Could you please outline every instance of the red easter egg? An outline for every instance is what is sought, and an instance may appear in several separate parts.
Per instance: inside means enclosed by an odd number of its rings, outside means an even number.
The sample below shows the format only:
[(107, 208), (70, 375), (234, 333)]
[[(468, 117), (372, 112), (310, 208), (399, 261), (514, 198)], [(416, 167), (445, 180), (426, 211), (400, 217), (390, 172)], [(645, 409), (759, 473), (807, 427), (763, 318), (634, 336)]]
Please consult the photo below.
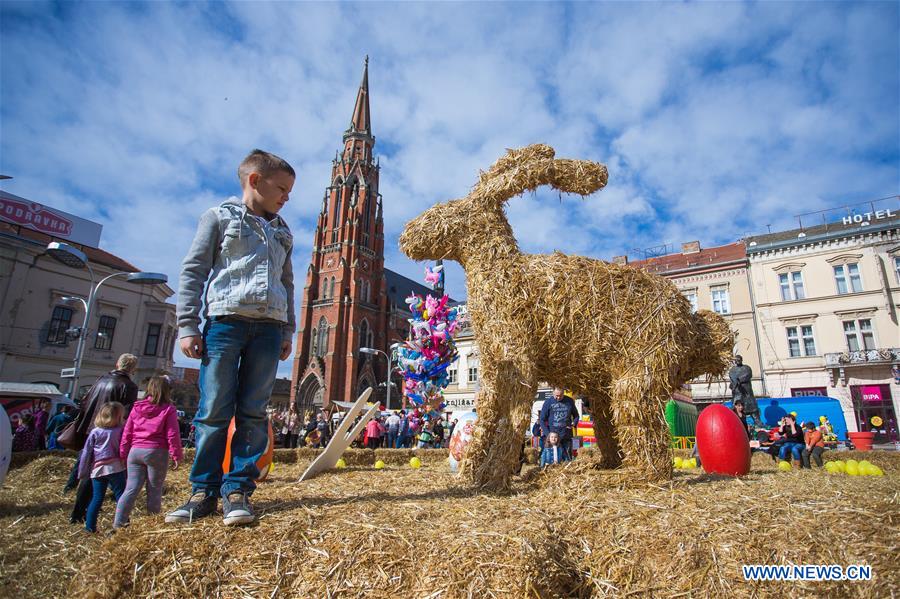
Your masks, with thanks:
[(696, 427), (696, 437), (698, 450), (703, 469), (707, 472), (732, 476), (743, 476), (750, 472), (751, 454), (747, 435), (737, 416), (724, 405), (716, 404), (706, 408), (700, 413)]
[[(268, 440), (266, 449), (256, 464), (260, 472), (257, 482), (264, 481), (269, 473), (271, 465), (273, 461), (274, 435), (270, 420), (268, 423)], [(230, 470), (231, 466), (231, 444), (235, 429), (235, 420), (233, 417), (229, 425), (223, 464), (223, 473), (227, 474)]]

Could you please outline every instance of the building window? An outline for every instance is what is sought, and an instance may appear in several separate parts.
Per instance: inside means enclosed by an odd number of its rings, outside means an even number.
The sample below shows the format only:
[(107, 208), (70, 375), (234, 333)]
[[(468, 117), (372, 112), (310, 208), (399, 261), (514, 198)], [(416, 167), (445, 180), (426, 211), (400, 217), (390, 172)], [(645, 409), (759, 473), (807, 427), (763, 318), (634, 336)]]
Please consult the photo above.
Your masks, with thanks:
[(898, 283), (900, 283), (900, 256), (896, 256), (893, 260), (894, 260), (894, 266), (896, 278)]
[(328, 285), (328, 281), (326, 276), (325, 280), (323, 280), (321, 294), (321, 299), (327, 299)]
[(161, 324), (149, 324), (146, 340), (145, 342), (144, 355), (152, 356), (156, 356), (157, 354), (161, 329)]
[(478, 381), (478, 367), (477, 363), (469, 366), (468, 371), (468, 383), (474, 383)]
[(334, 298), (335, 296), (335, 286), (336, 282), (335, 277), (331, 278), (330, 286), (329, 297)]
[(47, 342), (55, 344), (65, 344), (67, 340), (67, 331), (70, 326), (73, 313), (73, 309), (62, 306), (56, 306), (53, 311), (47, 337)]
[(804, 299), (805, 295), (801, 272), (799, 271), (791, 271), (793, 272), (779, 274), (779, 282), (782, 300), (785, 301)]
[(815, 356), (816, 352), (815, 342), (811, 325), (796, 327), (786, 327), (789, 353), (790, 357)]
[(458, 369), (455, 368), (451, 369), (447, 369), (448, 377), (448, 383), (451, 384), (456, 384), (457, 382), (457, 370)]
[(844, 321), (843, 326), (848, 348), (852, 352), (875, 349), (875, 344), (874, 333), (870, 319), (861, 319), (859, 320)]
[(852, 292), (858, 292), (862, 291), (861, 279), (858, 264), (854, 263), (849, 264), (834, 266), (834, 275), (838, 294), (846, 294)]
[(685, 298), (689, 301), (691, 308), (691, 312), (697, 312), (698, 308), (698, 304), (697, 293), (694, 291), (684, 293)]
[(102, 350), (110, 350), (112, 346), (112, 342), (117, 320), (113, 317), (109, 316), (101, 316), (95, 342), (95, 348)]
[(713, 311), (719, 314), (730, 314), (730, 303), (727, 288), (723, 287), (711, 289), (712, 303)]
[(316, 356), (323, 357), (327, 354), (328, 348), (328, 323), (324, 316), (319, 320), (318, 335), (318, 340), (316, 344), (317, 350)]
[(372, 347), (368, 344), (369, 336), (369, 329), (367, 321), (363, 320), (360, 327), (359, 340), (359, 347)]

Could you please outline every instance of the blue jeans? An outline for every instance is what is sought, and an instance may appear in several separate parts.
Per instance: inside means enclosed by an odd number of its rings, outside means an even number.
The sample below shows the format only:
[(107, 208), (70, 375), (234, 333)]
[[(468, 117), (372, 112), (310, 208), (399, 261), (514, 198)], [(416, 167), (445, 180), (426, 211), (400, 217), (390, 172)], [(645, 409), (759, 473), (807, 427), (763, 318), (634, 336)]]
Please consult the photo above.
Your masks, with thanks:
[[(273, 321), (256, 321), (231, 318), (217, 318), (208, 323), (204, 332), (205, 348), (199, 375), (200, 401), (194, 421), (196, 437), (196, 451), (190, 477), (194, 492), (204, 491), (208, 495), (220, 494), (224, 497), (239, 490), (250, 495), (256, 487), (255, 480), (261, 475), (256, 463), (264, 453), (268, 442), (268, 425), (266, 409), (274, 385), (281, 348), (281, 324)], [(223, 476), (223, 463), (229, 425), (233, 417), (236, 427), (231, 444), (231, 470)]]
[(784, 460), (789, 452), (792, 454), (794, 460), (801, 461), (802, 455), (802, 451), (805, 447), (804, 444), (787, 442), (782, 445), (779, 452), (779, 459)]
[(87, 509), (85, 523), (85, 529), (90, 532), (96, 532), (96, 525), (100, 511), (107, 489), (111, 486), (117, 503), (125, 488), (126, 484), (126, 471), (119, 472), (91, 479), (92, 489), (92, 497)]
[(398, 432), (393, 432), (389, 431), (388, 436), (388, 443), (387, 448), (396, 448), (397, 441), (398, 437)]

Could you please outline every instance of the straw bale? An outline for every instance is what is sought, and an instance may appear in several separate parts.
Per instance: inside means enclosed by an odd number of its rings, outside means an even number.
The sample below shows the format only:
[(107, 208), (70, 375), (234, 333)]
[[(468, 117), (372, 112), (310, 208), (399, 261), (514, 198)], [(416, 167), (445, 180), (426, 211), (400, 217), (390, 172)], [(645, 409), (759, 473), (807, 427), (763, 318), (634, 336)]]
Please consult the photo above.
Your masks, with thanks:
[(407, 224), (400, 238), (401, 250), (415, 260), (453, 259), (461, 264), (466, 274), (469, 316), (479, 345), (482, 386), (477, 399), (479, 418), (460, 471), (479, 487), (507, 489), (518, 466), (520, 444), (530, 417), (530, 410), (538, 380), (565, 387), (589, 397), (604, 467), (623, 465), (642, 479), (662, 481), (672, 477), (668, 432), (664, 417), (664, 403), (684, 382), (700, 375), (721, 376), (731, 357), (734, 334), (720, 315), (705, 311), (693, 314), (687, 301), (670, 281), (642, 270), (578, 256), (521, 254), (503, 210), (507, 199), (547, 184), (562, 192), (586, 195), (606, 186), (607, 169), (591, 161), (556, 159), (554, 149), (542, 144), (508, 151), (484, 174), (466, 197), (435, 205)]
[[(885, 469), (882, 478), (830, 475), (819, 469), (780, 473), (768, 456), (754, 455), (752, 474), (739, 480), (706, 475), (700, 470), (676, 470), (673, 480), (655, 484), (639, 481), (622, 470), (597, 470), (598, 452), (584, 451), (573, 463), (540, 471), (529, 466), (504, 494), (487, 493), (465, 485), (442, 465), (427, 463), (417, 471), (406, 465), (390, 465), (379, 471), (360, 466), (330, 472), (301, 484), (295, 482), (305, 465), (301, 462), (280, 464), (253, 496), (260, 522), (244, 529), (225, 528), (217, 516), (185, 526), (165, 525), (160, 516), (146, 516), (140, 498), (130, 528), (111, 536), (89, 535), (67, 522), (72, 496), (60, 495), (69, 463), (33, 463), (32, 470), (14, 469), (0, 492), (0, 596), (18, 597), (279, 597), (677, 597), (891, 597), (900, 591), (898, 492), (900, 452), (826, 452), (826, 459), (868, 459)], [(740, 564), (870, 564), (875, 575), (870, 582), (744, 582)], [(163, 510), (176, 508), (190, 492), (187, 468), (169, 473)], [(100, 519), (101, 532), (111, 527), (111, 505), (107, 502)]]

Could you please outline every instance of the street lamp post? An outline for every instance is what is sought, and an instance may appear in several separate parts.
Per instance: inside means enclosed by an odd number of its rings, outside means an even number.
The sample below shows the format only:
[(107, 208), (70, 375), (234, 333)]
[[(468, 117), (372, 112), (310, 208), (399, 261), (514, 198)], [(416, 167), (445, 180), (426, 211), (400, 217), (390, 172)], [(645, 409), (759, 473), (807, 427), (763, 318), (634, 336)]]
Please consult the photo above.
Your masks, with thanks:
[[(386, 409), (389, 410), (391, 409), (390, 399), (391, 395), (391, 387), (392, 385), (391, 380), (392, 358), (384, 351), (373, 348), (361, 347), (359, 351), (366, 354), (373, 355), (380, 354), (385, 356), (387, 363), (387, 371), (386, 386), (387, 390), (386, 401)], [(392, 351), (398, 344), (394, 344), (391, 347)]]
[(125, 277), (127, 281), (144, 285), (163, 284), (167, 282), (167, 275), (161, 273), (143, 272), (113, 272), (95, 284), (95, 277), (86, 255), (80, 250), (70, 245), (59, 242), (52, 242), (46, 248), (47, 254), (64, 265), (79, 269), (86, 268), (90, 274), (91, 286), (87, 301), (77, 297), (64, 297), (63, 300), (68, 301), (76, 300), (81, 301), (85, 309), (84, 321), (79, 335), (74, 362), (74, 371), (69, 388), (69, 397), (74, 400), (80, 375), (80, 371), (92, 309), (100, 287), (107, 281), (115, 277)]

